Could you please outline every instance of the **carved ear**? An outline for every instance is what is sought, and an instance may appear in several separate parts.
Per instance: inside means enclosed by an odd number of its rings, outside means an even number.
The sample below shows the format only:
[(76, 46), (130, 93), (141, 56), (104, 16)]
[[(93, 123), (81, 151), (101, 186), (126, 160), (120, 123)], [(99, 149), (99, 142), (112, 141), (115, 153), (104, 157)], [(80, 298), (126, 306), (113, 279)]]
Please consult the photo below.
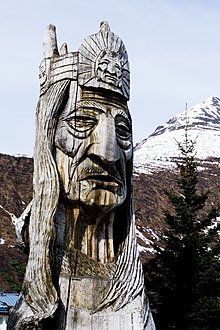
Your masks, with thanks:
[(47, 28), (45, 33), (44, 35), (43, 50), (43, 54), (44, 58), (48, 58), (59, 55), (58, 51), (57, 42), (56, 32), (56, 28), (55, 26), (50, 24)]

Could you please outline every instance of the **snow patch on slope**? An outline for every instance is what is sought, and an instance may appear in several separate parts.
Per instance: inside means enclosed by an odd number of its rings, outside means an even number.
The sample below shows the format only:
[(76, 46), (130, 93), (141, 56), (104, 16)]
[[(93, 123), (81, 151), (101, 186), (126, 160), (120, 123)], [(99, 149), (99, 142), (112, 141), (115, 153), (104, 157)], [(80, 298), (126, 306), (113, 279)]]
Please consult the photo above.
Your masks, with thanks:
[(16, 220), (17, 222), (17, 217), (12, 213), (7, 210), (1, 205), (0, 204), (0, 208), (3, 209), (4, 212), (8, 214), (11, 218), (12, 224), (16, 225), (15, 224)]
[[(148, 252), (154, 254), (156, 252), (154, 248), (153, 249), (154, 242), (151, 240), (145, 237), (146, 236), (142, 233), (143, 231), (148, 231), (148, 228), (145, 230), (145, 227), (141, 227), (142, 232), (139, 229), (137, 228), (141, 226), (136, 226), (136, 237), (140, 239), (141, 240), (141, 244), (138, 244), (138, 249), (140, 253), (146, 253)], [(151, 230), (153, 232), (150, 228), (149, 230)], [(155, 235), (157, 236), (156, 233)], [(147, 247), (148, 246), (150, 247)]]

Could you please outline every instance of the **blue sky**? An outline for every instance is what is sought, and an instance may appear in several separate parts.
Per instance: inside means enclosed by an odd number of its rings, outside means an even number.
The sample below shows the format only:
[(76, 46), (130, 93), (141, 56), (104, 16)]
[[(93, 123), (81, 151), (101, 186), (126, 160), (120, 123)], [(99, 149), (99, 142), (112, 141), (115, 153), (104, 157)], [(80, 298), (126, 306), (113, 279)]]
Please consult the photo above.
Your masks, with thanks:
[(153, 132), (158, 125), (162, 124), (175, 114), (183, 110), (187, 101), (189, 107), (199, 103), (210, 96), (220, 96), (220, 1), (190, 0), (181, 1), (151, 0), (112, 0), (108, 1), (100, 0), (61, 0), (9, 0), (0, 2), (0, 41), (1, 45), (0, 60), (0, 95), (1, 99), (0, 116), (0, 153), (33, 155), (35, 128), (35, 109), (38, 98), (39, 87), (38, 80), (38, 67), (42, 57), (42, 48), (43, 36), (46, 26), (51, 23), (56, 25), (59, 45), (66, 41), (70, 51), (76, 51), (85, 37), (98, 31), (100, 22), (104, 19), (108, 21), (112, 30), (122, 38), (128, 51), (131, 73), (131, 100), (129, 104), (133, 119), (134, 144), (143, 139)]

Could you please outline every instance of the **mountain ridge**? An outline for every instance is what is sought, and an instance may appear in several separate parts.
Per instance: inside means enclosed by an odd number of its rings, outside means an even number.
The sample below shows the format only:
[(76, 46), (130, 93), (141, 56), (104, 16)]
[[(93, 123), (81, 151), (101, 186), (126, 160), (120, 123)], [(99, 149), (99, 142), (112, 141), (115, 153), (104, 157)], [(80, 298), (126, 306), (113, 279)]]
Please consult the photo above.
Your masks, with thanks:
[[(220, 130), (220, 98), (216, 97), (210, 97), (198, 104), (176, 115), (170, 119), (163, 125), (156, 128), (156, 130), (149, 136), (154, 136), (162, 134), (166, 129), (171, 130), (186, 128), (186, 124), (189, 130), (190, 129), (196, 126), (198, 130), (199, 129), (213, 129)], [(167, 128), (166, 126), (167, 123)]]
[(187, 128), (187, 137), (195, 143), (196, 158), (203, 162), (210, 158), (220, 158), (220, 149), (218, 146), (220, 143), (220, 98), (216, 97), (209, 97), (204, 101), (192, 107), (186, 111), (181, 112), (171, 118), (165, 123), (157, 127), (154, 132), (135, 146), (134, 151), (134, 171), (138, 173), (146, 173), (163, 168), (172, 168), (175, 166), (175, 162), (180, 156), (180, 152), (178, 148), (178, 143), (184, 143)]

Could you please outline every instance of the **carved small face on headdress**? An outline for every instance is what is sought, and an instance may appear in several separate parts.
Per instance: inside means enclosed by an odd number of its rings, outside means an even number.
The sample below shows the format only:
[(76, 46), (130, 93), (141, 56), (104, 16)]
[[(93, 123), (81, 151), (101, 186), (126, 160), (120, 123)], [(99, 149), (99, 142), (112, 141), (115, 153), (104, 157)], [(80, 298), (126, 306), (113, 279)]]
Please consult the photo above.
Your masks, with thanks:
[(130, 76), (128, 59), (125, 47), (121, 39), (111, 31), (109, 27), (103, 24), (99, 32), (85, 39), (79, 49), (78, 81), (80, 86), (87, 88), (91, 88), (92, 87), (105, 89), (114, 92), (116, 92), (129, 101)]
[(122, 74), (123, 76), (121, 60), (119, 56), (116, 52), (106, 49), (101, 52), (97, 59), (96, 64), (96, 70), (97, 80), (114, 86), (118, 86), (120, 88), (122, 85)]

